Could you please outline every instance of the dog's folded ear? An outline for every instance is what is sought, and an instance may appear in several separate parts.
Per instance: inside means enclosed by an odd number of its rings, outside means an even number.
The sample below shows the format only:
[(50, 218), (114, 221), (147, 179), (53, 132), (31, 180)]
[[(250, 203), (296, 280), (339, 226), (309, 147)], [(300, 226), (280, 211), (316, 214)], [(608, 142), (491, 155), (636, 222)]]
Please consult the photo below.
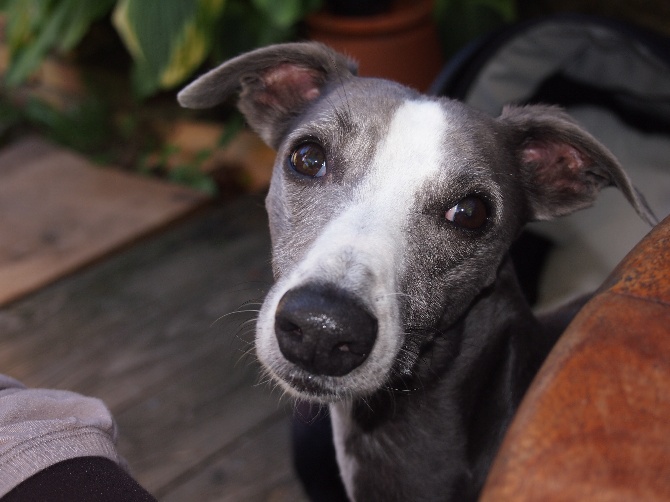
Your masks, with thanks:
[(319, 43), (308, 42), (280, 44), (263, 48), (244, 54), (226, 62), (197, 79), (178, 94), (178, 101), (182, 106), (192, 108), (208, 108), (218, 104), (240, 91), (239, 107), (251, 127), (271, 146), (276, 148), (291, 119), (299, 114), (307, 104), (319, 97), (324, 86), (333, 81), (338, 82), (353, 76), (356, 71), (356, 65), (344, 56)]
[(608, 186), (616, 186), (644, 220), (653, 225), (658, 221), (644, 199), (633, 185), (613, 154), (580, 126), (560, 108), (540, 105), (518, 107), (510, 106), (504, 109), (499, 119), (512, 128), (513, 139), (520, 164), (520, 171), (526, 190), (531, 220), (545, 220), (564, 215), (591, 206), (601, 189)]

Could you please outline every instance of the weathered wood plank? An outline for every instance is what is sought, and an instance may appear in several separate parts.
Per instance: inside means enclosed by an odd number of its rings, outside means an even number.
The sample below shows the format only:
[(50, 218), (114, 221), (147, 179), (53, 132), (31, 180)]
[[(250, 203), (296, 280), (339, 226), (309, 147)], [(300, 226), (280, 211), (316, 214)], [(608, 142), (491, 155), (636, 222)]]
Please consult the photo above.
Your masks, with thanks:
[[(161, 497), (190, 484), (212, 462), (235, 462), (241, 437), (263, 434), (264, 428), (285, 419), (287, 411), (266, 386), (257, 386), (258, 370), (252, 359), (242, 355), (251, 349), (253, 324), (243, 322), (254, 317), (257, 306), (243, 304), (250, 299), (260, 299), (271, 281), (267, 222), (260, 198), (246, 198), (220, 208), (210, 208), (164, 234), (139, 243), (124, 252), (77, 273), (0, 310), (0, 370), (24, 381), (27, 385), (66, 388), (104, 399), (119, 421), (120, 448), (138, 480)], [(290, 496), (299, 491), (290, 470), (290, 457), (285, 436), (274, 450), (276, 475), (269, 476), (267, 470), (249, 471), (255, 489), (272, 497)], [(216, 319), (239, 308), (252, 311)], [(241, 479), (234, 491), (244, 490)]]
[(21, 141), (0, 153), (0, 299), (0, 304), (14, 300), (51, 282), (170, 222), (204, 203), (206, 199), (204, 195), (186, 188), (128, 174), (118, 170), (97, 168), (83, 157), (34, 137)]
[[(135, 286), (147, 287), (156, 268), (172, 265), (174, 270), (184, 266), (184, 260), (172, 256), (155, 265), (146, 273), (127, 274), (129, 281), (109, 296), (108, 308), (91, 318), (83, 318), (76, 314), (70, 323), (65, 315), (63, 321), (71, 336), (66, 339), (59, 337), (58, 327), (53, 331), (25, 346), (19, 357), (22, 375), (29, 372), (31, 385), (75, 388), (84, 393), (102, 394), (113, 409), (121, 410), (143, 393), (143, 389), (163, 382), (198, 358), (211, 353), (217, 354), (222, 372), (232, 370), (244, 351), (250, 349), (252, 324), (242, 331), (237, 327), (238, 319), (249, 319), (253, 314), (232, 315), (220, 322), (216, 318), (236, 310), (246, 299), (260, 295), (258, 285), (242, 285), (245, 273), (227, 272), (225, 266), (202, 266), (183, 270), (184, 275), (190, 275), (190, 280), (181, 280), (174, 273), (166, 278), (160, 301), (150, 296), (137, 295), (132, 291)], [(259, 256), (253, 264), (247, 257), (259, 255), (258, 248), (265, 249), (266, 240), (258, 239), (245, 239), (218, 253), (223, 265), (229, 260), (249, 265), (253, 268), (263, 266), (265, 260)], [(78, 315), (97, 310), (96, 300), (93, 296), (90, 301), (78, 302)], [(233, 280), (232, 286), (221, 277)], [(198, 255), (203, 259), (207, 253), (202, 251)]]
[(40, 293), (12, 308), (0, 310), (0, 367), (32, 386), (46, 386), (76, 389), (81, 392), (105, 395), (112, 409), (121, 410), (124, 402), (141, 394), (143, 388), (161, 382), (198, 355), (216, 350), (223, 350), (222, 360), (231, 368), (250, 339), (236, 340), (237, 324), (254, 314), (232, 315), (217, 323), (218, 318), (235, 310), (246, 300), (261, 297), (270, 280), (266, 220), (256, 198), (211, 214), (196, 225), (190, 223), (164, 237), (141, 245), (109, 261)]
[(269, 426), (240, 437), (237, 441), (193, 476), (185, 480), (161, 498), (162, 502), (179, 502), (193, 500), (201, 502), (267, 502), (299, 502), (307, 499), (299, 485), (295, 481), (291, 467), (285, 455), (290, 450), (289, 435), (289, 424), (286, 418), (280, 418)]
[[(267, 422), (286, 416), (286, 410), (279, 405), (277, 394), (272, 395), (267, 388), (255, 385), (253, 379), (218, 372), (217, 360), (213, 357), (200, 362), (200, 368), (193, 368), (147, 399), (117, 416), (121, 438), (119, 448), (122, 454), (132, 460), (132, 468), (138, 479), (145, 487), (162, 499), (178, 481), (207, 466), (209, 461), (222, 455), (234, 463), (236, 458), (226, 455), (226, 448), (235, 442), (239, 436), (246, 434)], [(288, 451), (284, 449), (275, 468), (288, 472), (291, 460)], [(261, 471), (256, 471), (257, 476), (268, 476)]]

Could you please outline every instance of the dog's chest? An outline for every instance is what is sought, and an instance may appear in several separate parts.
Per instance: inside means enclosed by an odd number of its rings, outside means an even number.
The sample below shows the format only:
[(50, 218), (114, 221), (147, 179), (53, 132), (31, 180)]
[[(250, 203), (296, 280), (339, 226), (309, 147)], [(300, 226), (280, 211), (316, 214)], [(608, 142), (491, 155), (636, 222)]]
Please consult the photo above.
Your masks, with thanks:
[(465, 446), (457, 426), (444, 429), (450, 421), (431, 421), (430, 416), (424, 416), (422, 421), (415, 420), (412, 415), (397, 416), (387, 423), (373, 426), (372, 430), (367, 430), (355, 419), (349, 406), (341, 404), (331, 405), (331, 413), (337, 458), (341, 475), (350, 499), (354, 501), (379, 500), (390, 501), (433, 501), (436, 494), (448, 495), (449, 486), (458, 492), (459, 487), (470, 482), (469, 470), (465, 460)]

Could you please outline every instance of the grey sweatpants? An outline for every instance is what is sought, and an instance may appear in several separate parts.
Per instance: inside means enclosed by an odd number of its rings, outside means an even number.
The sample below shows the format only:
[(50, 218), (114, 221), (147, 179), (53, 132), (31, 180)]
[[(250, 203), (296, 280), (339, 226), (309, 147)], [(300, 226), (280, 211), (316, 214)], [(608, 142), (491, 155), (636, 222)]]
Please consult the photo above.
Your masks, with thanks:
[(106, 457), (124, 467), (125, 463), (116, 450), (116, 426), (110, 413), (102, 401), (67, 391), (48, 389), (29, 389), (12, 378), (0, 374), (0, 498), (31, 476), (56, 463), (74, 458), (89, 456)]

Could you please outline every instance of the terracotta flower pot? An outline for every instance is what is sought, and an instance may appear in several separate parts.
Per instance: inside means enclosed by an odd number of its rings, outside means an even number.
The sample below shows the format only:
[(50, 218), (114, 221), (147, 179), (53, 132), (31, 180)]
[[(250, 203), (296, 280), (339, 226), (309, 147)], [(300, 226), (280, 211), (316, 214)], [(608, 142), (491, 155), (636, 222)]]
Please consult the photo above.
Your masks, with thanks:
[(364, 17), (338, 16), (325, 11), (309, 16), (306, 21), (309, 38), (322, 42), (354, 58), (359, 64), (359, 75), (386, 78), (400, 82), (421, 91), (426, 91), (442, 67), (443, 61), (439, 40), (433, 18), (433, 0), (394, 0), (390, 12)]

